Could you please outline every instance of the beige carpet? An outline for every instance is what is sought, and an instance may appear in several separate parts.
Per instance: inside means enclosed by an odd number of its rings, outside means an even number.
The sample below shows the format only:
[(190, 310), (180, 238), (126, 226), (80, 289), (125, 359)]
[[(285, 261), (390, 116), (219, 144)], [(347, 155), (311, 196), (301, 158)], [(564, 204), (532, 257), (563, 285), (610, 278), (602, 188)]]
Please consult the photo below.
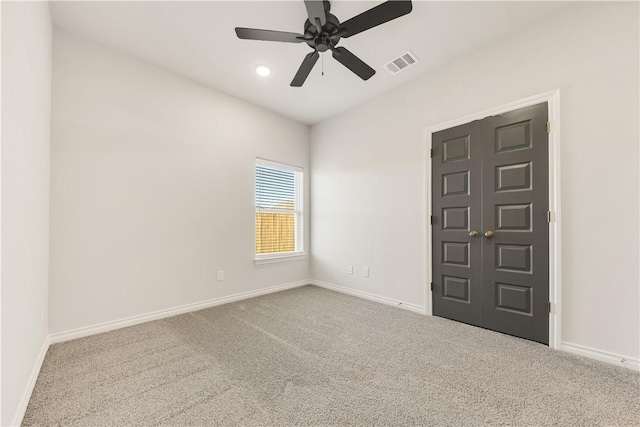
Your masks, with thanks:
[(548, 349), (542, 345), (439, 318), (428, 317), (311, 286), (296, 289), (195, 312), (52, 346), (48, 352), (24, 420), (24, 425), (72, 425), (95, 426), (148, 425), (452, 425), (640, 425), (640, 376), (632, 371)]

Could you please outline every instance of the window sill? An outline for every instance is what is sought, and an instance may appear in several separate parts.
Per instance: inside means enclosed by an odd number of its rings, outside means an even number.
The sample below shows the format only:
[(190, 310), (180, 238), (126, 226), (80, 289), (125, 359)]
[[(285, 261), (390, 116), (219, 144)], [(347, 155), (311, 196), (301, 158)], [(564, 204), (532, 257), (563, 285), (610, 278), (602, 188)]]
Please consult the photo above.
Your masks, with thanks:
[(293, 254), (279, 255), (267, 256), (263, 256), (255, 258), (254, 261), (255, 265), (269, 264), (282, 262), (302, 260), (306, 258), (306, 253), (295, 253)]

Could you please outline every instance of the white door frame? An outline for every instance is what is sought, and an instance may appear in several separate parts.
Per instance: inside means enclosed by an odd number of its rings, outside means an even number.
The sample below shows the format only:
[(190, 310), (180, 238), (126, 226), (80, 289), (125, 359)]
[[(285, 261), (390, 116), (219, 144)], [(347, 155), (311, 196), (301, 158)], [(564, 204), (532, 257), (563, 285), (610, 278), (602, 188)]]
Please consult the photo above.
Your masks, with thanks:
[(549, 228), (549, 300), (551, 304), (551, 311), (549, 315), (549, 346), (554, 349), (560, 349), (561, 337), (561, 325), (560, 321), (561, 303), (561, 237), (560, 228), (561, 224), (560, 197), (560, 155), (560, 90), (551, 91), (525, 98), (442, 123), (425, 129), (424, 138), (424, 160), (425, 196), (424, 241), (426, 258), (424, 267), (425, 285), (425, 314), (432, 315), (432, 306), (433, 302), (430, 287), (432, 280), (432, 232), (430, 224), (432, 198), (431, 183), (431, 164), (430, 151), (432, 147), (432, 133), (447, 129), (487, 117), (546, 102), (548, 106), (549, 119), (551, 126), (549, 137), (549, 209), (551, 213), (551, 220)]

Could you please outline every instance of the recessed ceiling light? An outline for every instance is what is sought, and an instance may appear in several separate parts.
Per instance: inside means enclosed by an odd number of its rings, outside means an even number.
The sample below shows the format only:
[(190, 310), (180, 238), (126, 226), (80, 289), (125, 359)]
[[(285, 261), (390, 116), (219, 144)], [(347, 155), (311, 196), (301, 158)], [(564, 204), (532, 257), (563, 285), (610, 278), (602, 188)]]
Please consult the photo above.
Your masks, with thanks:
[(256, 68), (256, 73), (261, 76), (264, 77), (270, 75), (270, 70), (267, 66), (261, 65)]

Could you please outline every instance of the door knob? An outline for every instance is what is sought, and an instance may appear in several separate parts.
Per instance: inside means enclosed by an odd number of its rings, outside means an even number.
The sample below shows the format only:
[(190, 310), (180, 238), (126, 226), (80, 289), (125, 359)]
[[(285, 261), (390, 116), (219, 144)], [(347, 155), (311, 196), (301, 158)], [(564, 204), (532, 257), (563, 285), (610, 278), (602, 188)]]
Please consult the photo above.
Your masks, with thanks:
[(490, 230), (484, 233), (485, 238), (490, 239), (492, 239), (494, 236), (494, 232)]
[(469, 233), (470, 237), (475, 238), (477, 238), (479, 236), (479, 232), (474, 230)]

